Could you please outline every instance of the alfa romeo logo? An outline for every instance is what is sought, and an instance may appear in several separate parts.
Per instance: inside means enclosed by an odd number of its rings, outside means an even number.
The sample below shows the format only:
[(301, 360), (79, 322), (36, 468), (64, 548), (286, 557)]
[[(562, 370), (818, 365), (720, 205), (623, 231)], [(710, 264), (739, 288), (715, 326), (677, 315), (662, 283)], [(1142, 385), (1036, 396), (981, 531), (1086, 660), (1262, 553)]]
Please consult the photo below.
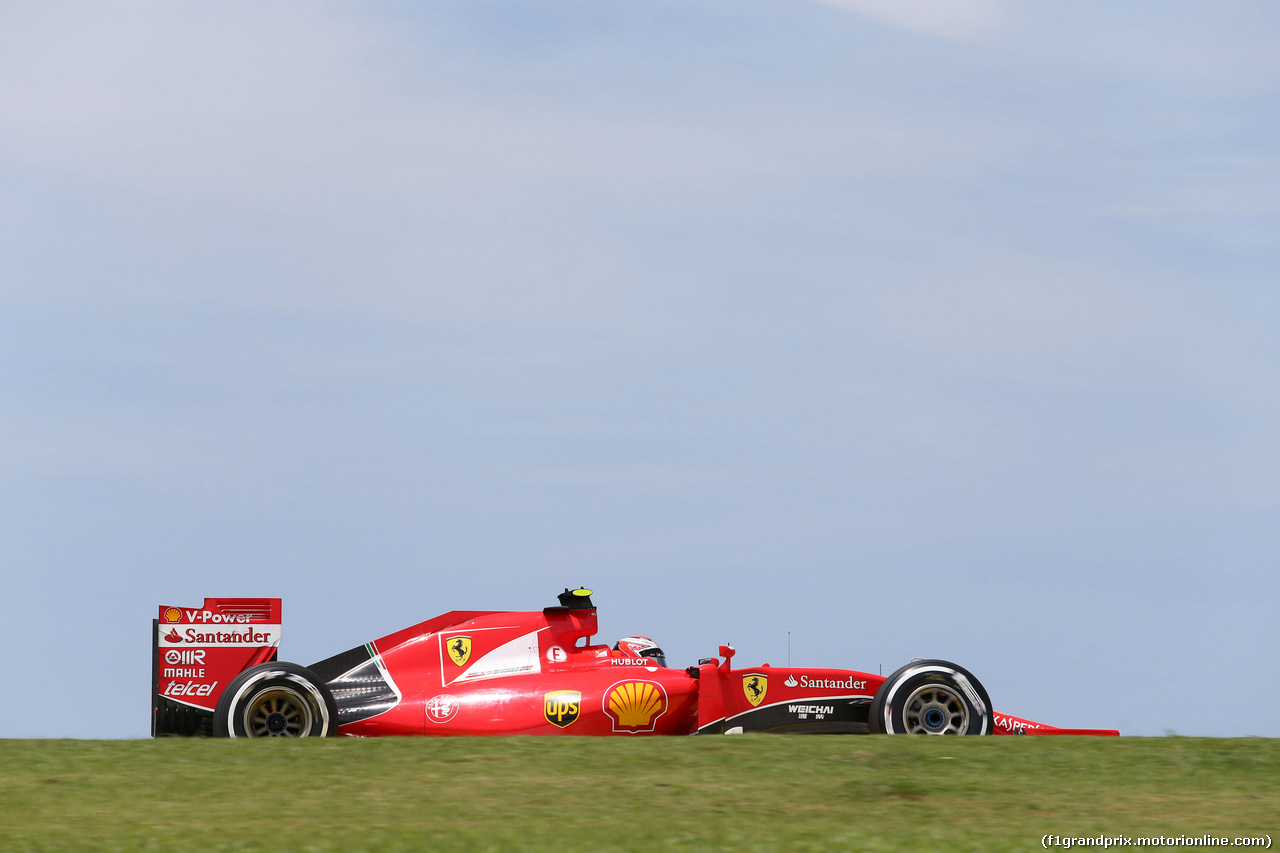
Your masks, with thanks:
[(438, 694), (427, 701), (425, 707), (427, 719), (435, 723), (446, 723), (455, 717), (460, 707), (460, 703), (456, 697), (448, 694)]

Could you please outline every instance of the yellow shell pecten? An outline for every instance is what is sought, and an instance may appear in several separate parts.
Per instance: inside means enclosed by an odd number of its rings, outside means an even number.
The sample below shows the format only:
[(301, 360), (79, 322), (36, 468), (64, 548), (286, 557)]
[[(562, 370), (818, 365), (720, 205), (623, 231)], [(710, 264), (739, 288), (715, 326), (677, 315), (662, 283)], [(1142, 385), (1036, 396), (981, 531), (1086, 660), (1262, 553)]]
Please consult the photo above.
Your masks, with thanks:
[(611, 695), (609, 701), (609, 709), (616, 718), (619, 726), (638, 727), (648, 725), (655, 715), (662, 710), (663, 698), (657, 686), (651, 683), (641, 682), (629, 682), (619, 686)]

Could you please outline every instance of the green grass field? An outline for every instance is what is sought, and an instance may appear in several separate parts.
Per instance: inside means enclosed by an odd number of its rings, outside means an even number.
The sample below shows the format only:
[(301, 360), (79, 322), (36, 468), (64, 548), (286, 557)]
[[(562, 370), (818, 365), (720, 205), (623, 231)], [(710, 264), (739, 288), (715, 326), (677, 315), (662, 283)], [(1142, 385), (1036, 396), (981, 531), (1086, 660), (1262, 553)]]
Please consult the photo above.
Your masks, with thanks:
[(1025, 850), (1040, 847), (1041, 836), (1255, 835), (1280, 831), (1280, 741), (1259, 739), (794, 737), (762, 736), (635, 739), (544, 738), (245, 741), (171, 739), (132, 741), (0, 741), (0, 850), (374, 850), (664, 851), (669, 850)]

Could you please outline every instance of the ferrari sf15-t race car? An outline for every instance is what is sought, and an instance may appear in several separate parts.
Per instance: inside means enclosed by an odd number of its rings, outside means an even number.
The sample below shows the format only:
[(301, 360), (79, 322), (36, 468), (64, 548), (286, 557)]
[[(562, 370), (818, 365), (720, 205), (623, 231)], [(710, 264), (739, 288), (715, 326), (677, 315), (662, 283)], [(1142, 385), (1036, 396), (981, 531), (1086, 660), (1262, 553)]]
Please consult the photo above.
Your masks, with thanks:
[(612, 645), (591, 643), (598, 617), (588, 589), (560, 593), (558, 606), (528, 612), (452, 611), (305, 667), (276, 659), (282, 630), (282, 601), (277, 598), (207, 598), (199, 609), (163, 605), (153, 623), (153, 736), (210, 734), (225, 737), (274, 737), (420, 735), (676, 735), (749, 732), (930, 734), (935, 735), (1118, 735), (1114, 730), (1059, 728), (994, 711), (984, 686), (965, 668), (942, 660), (914, 660), (887, 677), (862, 671), (769, 666), (733, 668), (733, 646), (720, 646), (719, 655), (684, 669), (668, 668), (661, 648), (647, 637), (629, 637)]

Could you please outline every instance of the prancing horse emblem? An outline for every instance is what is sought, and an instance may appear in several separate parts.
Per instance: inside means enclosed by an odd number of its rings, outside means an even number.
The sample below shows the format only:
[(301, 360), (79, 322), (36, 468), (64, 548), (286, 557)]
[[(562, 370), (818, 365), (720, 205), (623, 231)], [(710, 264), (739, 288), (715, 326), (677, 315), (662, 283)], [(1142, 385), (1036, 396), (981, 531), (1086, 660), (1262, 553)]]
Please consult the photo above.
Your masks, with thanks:
[(765, 675), (753, 674), (743, 676), (743, 688), (746, 699), (753, 707), (759, 706), (764, 699), (767, 692), (768, 677)]
[(447, 640), (447, 648), (450, 659), (458, 666), (465, 666), (469, 658), (472, 646), (472, 642), (470, 636), (457, 636)]

